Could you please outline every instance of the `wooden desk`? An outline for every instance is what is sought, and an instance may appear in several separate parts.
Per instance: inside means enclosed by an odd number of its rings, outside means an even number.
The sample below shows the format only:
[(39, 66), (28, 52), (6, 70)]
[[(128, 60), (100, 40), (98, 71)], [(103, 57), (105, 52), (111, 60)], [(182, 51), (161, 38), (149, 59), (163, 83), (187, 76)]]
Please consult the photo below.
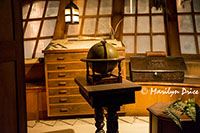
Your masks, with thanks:
[(126, 80), (123, 80), (122, 83), (105, 84), (99, 85), (89, 85), (84, 77), (80, 77), (79, 78), (75, 78), (75, 82), (79, 85), (79, 90), (82, 95), (87, 101), (95, 110), (95, 118), (96, 122), (95, 126), (97, 127), (96, 133), (104, 133), (103, 126), (104, 128), (104, 113), (103, 108), (104, 106), (108, 113), (106, 117), (107, 119), (107, 133), (118, 133), (118, 116), (116, 112), (120, 110), (120, 106), (124, 104), (133, 103), (135, 103), (135, 91), (137, 91), (141, 90), (141, 86), (135, 84), (130, 81)]
[(156, 103), (154, 104), (148, 108), (147, 109), (150, 113), (150, 125), (149, 129), (150, 133), (199, 133), (200, 127), (200, 125), (194, 123), (190, 118), (185, 115), (181, 116), (181, 118), (180, 120), (182, 124), (182, 130), (165, 114), (161, 111), (164, 111), (166, 107), (170, 105), (170, 103)]

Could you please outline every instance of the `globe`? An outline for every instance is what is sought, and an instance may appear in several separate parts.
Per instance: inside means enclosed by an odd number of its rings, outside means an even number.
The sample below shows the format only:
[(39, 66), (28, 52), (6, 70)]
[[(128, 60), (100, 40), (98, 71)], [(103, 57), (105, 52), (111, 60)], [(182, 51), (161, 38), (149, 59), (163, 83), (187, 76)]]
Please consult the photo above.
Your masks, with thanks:
[[(106, 59), (119, 58), (118, 53), (116, 49), (113, 45), (113, 44), (105, 42), (107, 41), (102, 41), (92, 46), (89, 50), (87, 57), (87, 59)], [(105, 74), (112, 71), (115, 67), (116, 67), (117, 63), (116, 61), (94, 61), (96, 62), (89, 63), (89, 66), (93, 71), (98, 73)]]

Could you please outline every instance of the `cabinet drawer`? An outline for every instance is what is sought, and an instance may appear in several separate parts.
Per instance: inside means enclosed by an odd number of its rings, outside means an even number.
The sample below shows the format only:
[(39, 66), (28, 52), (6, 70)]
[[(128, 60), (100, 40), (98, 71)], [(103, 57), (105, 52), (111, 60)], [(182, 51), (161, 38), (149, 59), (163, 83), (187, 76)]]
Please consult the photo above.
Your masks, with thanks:
[(74, 115), (89, 114), (94, 114), (94, 112), (92, 108), (89, 104), (85, 103), (86, 104), (79, 104), (67, 105), (51, 106), (50, 107), (50, 112), (49, 112), (51, 116), (68, 115)]
[(73, 87), (75, 88), (69, 88), (63, 89), (65, 88), (61, 89), (49, 89), (49, 96), (63, 95), (79, 94), (80, 94), (79, 91), (78, 87)]
[(58, 97), (50, 97), (49, 100), (50, 105), (51, 104), (55, 104), (60, 103), (58, 104), (67, 103), (77, 103), (86, 102), (83, 98), (83, 97), (79, 95), (77, 96), (72, 96)]
[(61, 72), (48, 72), (48, 79), (59, 79), (70, 78), (74, 78), (80, 76), (86, 76), (86, 70), (79, 70), (81, 71), (77, 70), (79, 71), (75, 71)]
[(52, 81), (48, 81), (48, 86), (51, 87), (66, 87), (73, 86), (77, 86), (73, 79), (71, 80), (60, 80)]
[(56, 54), (49, 54), (45, 55), (45, 58), (46, 62), (60, 62), (75, 61), (80, 61), (81, 58), (86, 58), (87, 56), (87, 52), (83, 53), (70, 53)]
[(67, 70), (82, 69), (86, 69), (86, 64), (83, 62), (71, 62), (69, 63), (52, 64), (47, 64), (47, 68), (48, 72), (50, 70)]

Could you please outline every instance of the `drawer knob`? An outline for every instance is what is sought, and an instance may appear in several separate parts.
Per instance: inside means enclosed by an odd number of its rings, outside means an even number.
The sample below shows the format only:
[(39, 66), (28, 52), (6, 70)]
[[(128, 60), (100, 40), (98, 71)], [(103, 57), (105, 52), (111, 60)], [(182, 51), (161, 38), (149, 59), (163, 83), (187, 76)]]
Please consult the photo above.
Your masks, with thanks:
[(65, 69), (66, 66), (64, 65), (60, 65), (56, 68), (59, 69)]
[(67, 94), (67, 90), (61, 90), (60, 89), (59, 94)]
[(59, 84), (57, 85), (62, 86), (66, 86), (66, 82), (59, 82)]
[(65, 74), (62, 73), (58, 74), (58, 77), (65, 77), (67, 75)]
[(156, 72), (154, 72), (154, 76), (157, 76), (159, 74)]
[(58, 101), (61, 103), (66, 103), (67, 102), (67, 98), (62, 98)]
[(57, 57), (57, 60), (64, 60), (64, 57)]
[(61, 107), (60, 112), (68, 112), (68, 108), (62, 108)]

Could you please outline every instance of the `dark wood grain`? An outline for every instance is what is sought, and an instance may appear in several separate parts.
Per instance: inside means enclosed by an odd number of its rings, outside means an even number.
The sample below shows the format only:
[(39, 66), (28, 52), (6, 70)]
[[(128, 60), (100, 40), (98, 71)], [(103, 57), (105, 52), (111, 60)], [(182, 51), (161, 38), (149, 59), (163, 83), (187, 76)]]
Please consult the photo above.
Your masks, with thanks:
[(0, 25), (0, 30), (1, 28), (0, 35), (0, 103), (1, 107), (0, 116), (0, 132), (5, 133), (26, 133), (27, 128), (26, 121), (26, 110), (25, 87), (24, 58), (23, 41), (23, 31), (22, 27), (21, 4), (21, 0), (1, 0), (0, 9), (0, 18), (1, 16)]
[(162, 112), (166, 107), (170, 105), (170, 103), (156, 103), (154, 104), (148, 108), (147, 109), (150, 113), (150, 133), (198, 133), (200, 128), (199, 124), (197, 123), (195, 123), (189, 118), (185, 115), (181, 116), (180, 119), (182, 127), (182, 129), (177, 126), (167, 115)]
[(133, 83), (132, 82), (127, 80), (123, 80), (122, 83), (107, 84), (97, 85), (98, 86), (90, 85), (85, 79), (85, 77), (77, 77), (79, 78), (75, 78), (75, 81), (79, 86), (80, 87), (88, 92), (89, 96), (91, 93), (91, 95), (95, 95), (96, 93), (101, 94), (101, 93), (104, 94), (112, 94), (114, 90), (115, 92), (115, 93), (132, 92), (141, 90), (141, 86)]
[(77, 84), (78, 84), (80, 92), (82, 95), (90, 105), (94, 108), (95, 108), (95, 114), (96, 126), (97, 128), (96, 133), (105, 133), (102, 129), (104, 125), (103, 120), (102, 111), (103, 113), (102, 108), (105, 107), (107, 111), (108, 112), (106, 117), (107, 119), (107, 133), (118, 133), (118, 116), (117, 111), (120, 111), (120, 107), (124, 104), (133, 103), (135, 103), (135, 91), (137, 91), (141, 90), (141, 86), (135, 84), (129, 81), (124, 79), (121, 83), (101, 84), (99, 85), (92, 85), (88, 83), (85, 77), (79, 77), (74, 79)]

